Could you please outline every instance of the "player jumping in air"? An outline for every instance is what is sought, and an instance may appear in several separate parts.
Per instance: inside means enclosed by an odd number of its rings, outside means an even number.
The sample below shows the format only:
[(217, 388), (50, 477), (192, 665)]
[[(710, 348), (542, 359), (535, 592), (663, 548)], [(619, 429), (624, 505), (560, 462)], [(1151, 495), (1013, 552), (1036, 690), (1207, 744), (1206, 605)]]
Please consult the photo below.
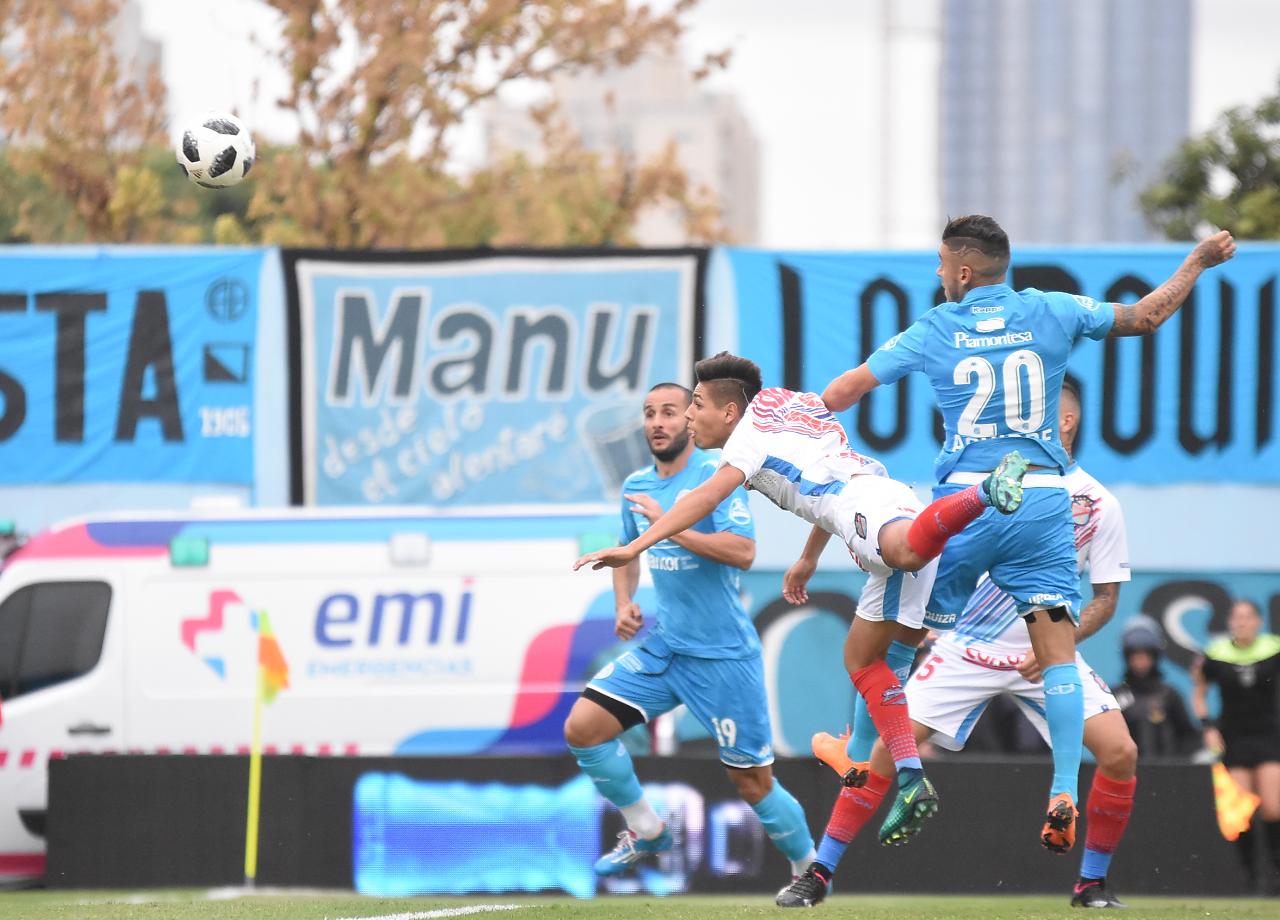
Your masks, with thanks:
[[(961, 750), (991, 699), (1009, 692), (1045, 740), (1051, 741), (1045, 719), (1046, 697), (1027, 628), (1017, 614), (1016, 602), (984, 576), (952, 630), (942, 635), (905, 687), (917, 742), (931, 737), (942, 747)], [(1080, 874), (1070, 901), (1075, 906), (1099, 908), (1124, 907), (1105, 884), (1111, 859), (1128, 824), (1136, 786), (1137, 749), (1117, 702), (1105, 684), (1077, 652), (1075, 661), (1083, 680), (1084, 742), (1098, 763), (1088, 800), (1085, 848)], [(1113, 617), (1122, 583), (1131, 579), (1123, 515), (1115, 497), (1074, 462), (1067, 469), (1063, 482), (1070, 495), (1078, 570), (1089, 569), (1094, 597), (1082, 611), (1078, 640), (1092, 635)], [(814, 864), (776, 898), (780, 907), (814, 906), (825, 898), (835, 869), (847, 846), (879, 807), (890, 782), (887, 757), (878, 743), (873, 750), (869, 772), (865, 766), (854, 774), (860, 785), (842, 788)], [(1060, 439), (1069, 455), (1080, 420), (1080, 396), (1071, 381), (1064, 379), (1059, 419)], [(823, 732), (813, 738), (814, 753), (844, 777), (858, 767), (848, 758), (845, 740)], [(783, 594), (793, 603), (806, 603), (805, 581), (788, 573)]]
[(913, 835), (937, 808), (937, 796), (922, 770), (901, 685), (883, 659), (898, 623), (919, 627), (940, 553), (946, 540), (991, 507), (1011, 514), (1021, 502), (1024, 461), (1015, 454), (1006, 458), (979, 484), (923, 507), (909, 487), (888, 478), (882, 465), (849, 449), (845, 432), (816, 394), (762, 388), (759, 368), (750, 360), (722, 352), (695, 365), (697, 383), (688, 415), (689, 429), (698, 448), (723, 448), (719, 467), (709, 479), (681, 497), (645, 531), (625, 545), (584, 555), (573, 567), (628, 567), (644, 550), (678, 534), (708, 515), (745, 482), (778, 506), (843, 539), (858, 565), (869, 573), (844, 647), (844, 661), (881, 737), (885, 738), (897, 769), (898, 796), (879, 833), (882, 843), (899, 843)]
[[(1170, 278), (1133, 305), (1102, 303), (1088, 297), (1026, 289), (1017, 293), (1004, 282), (1010, 260), (1009, 239), (992, 217), (966, 216), (949, 221), (943, 233), (937, 272), (947, 299), (879, 348), (863, 364), (833, 380), (822, 394), (824, 403), (833, 413), (846, 410), (878, 385), (892, 383), (915, 371), (928, 375), (945, 422), (945, 440), (936, 467), (935, 498), (952, 496), (985, 479), (1002, 455), (1015, 448), (1031, 462), (1024, 509), (1014, 518), (987, 514), (950, 543), (941, 558), (928, 610), (936, 618), (954, 618), (964, 607), (982, 573), (1015, 600), (1019, 614), (1026, 619), (1035, 654), (1042, 667), (1054, 765), (1048, 810), (1040, 841), (1053, 852), (1066, 853), (1074, 843), (1078, 776), (1083, 730), (1082, 682), (1074, 661), (1078, 598), (1069, 495), (1062, 480), (1069, 461), (1057, 431), (1059, 393), (1071, 347), (1080, 339), (1151, 334), (1179, 308), (1202, 272), (1231, 258), (1236, 246), (1225, 230), (1199, 243)], [(850, 744), (852, 758), (870, 746), (865, 719), (856, 721)]]
[[(643, 794), (630, 755), (617, 737), (622, 731), (667, 712), (682, 703), (717, 740), (720, 756), (736, 789), (758, 815), (770, 838), (791, 862), (793, 877), (804, 871), (815, 851), (800, 803), (772, 776), (772, 738), (759, 637), (740, 600), (738, 571), (749, 568), (755, 556), (754, 528), (745, 489), (731, 491), (692, 527), (652, 547), (647, 558), (657, 597), (657, 622), (642, 643), (603, 668), (590, 682), (565, 721), (565, 739), (582, 770), (594, 781), (601, 794), (619, 808), (628, 824), (616, 847), (596, 861), (596, 872), (604, 877), (622, 872), (643, 858), (672, 848), (672, 835)], [(684, 386), (666, 382), (652, 387), (644, 402), (644, 431), (655, 463), (631, 474), (623, 483), (622, 542), (632, 541), (685, 492), (696, 488), (715, 473), (717, 460), (691, 443), (685, 417), (691, 394)], [(613, 570), (617, 636), (627, 641), (635, 637), (645, 622), (634, 597), (640, 576), (639, 559)]]

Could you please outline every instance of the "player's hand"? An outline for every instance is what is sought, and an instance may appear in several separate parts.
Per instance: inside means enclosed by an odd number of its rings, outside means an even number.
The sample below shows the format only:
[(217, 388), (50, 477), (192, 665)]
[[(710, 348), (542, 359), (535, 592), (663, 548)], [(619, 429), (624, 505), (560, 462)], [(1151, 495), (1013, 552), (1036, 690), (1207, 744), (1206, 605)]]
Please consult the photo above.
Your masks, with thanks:
[(785, 573), (783, 583), (783, 598), (794, 605), (807, 604), (808, 598), (806, 587), (808, 581), (816, 569), (816, 563), (801, 557)]
[(1017, 669), (1022, 678), (1031, 683), (1039, 683), (1042, 679), (1042, 670), (1033, 650), (1028, 650), (1019, 664)]
[(1204, 728), (1203, 739), (1205, 747), (1220, 756), (1225, 749), (1225, 745), (1220, 731), (1216, 728)]
[(582, 555), (573, 565), (573, 570), (577, 571), (589, 564), (593, 570), (599, 570), (606, 567), (615, 568), (623, 567), (631, 562), (637, 555), (626, 546), (617, 546)]
[(642, 515), (652, 524), (663, 514), (663, 510), (657, 501), (650, 496), (642, 493), (635, 494), (625, 494), (624, 498), (631, 502), (630, 510)]
[(634, 602), (628, 602), (617, 607), (615, 621), (615, 634), (621, 639), (625, 641), (633, 639), (644, 624), (644, 618), (639, 606)]
[(1192, 252), (1193, 256), (1204, 269), (1211, 268), (1227, 261), (1234, 256), (1236, 249), (1236, 244), (1230, 232), (1223, 230), (1204, 240), (1200, 241)]

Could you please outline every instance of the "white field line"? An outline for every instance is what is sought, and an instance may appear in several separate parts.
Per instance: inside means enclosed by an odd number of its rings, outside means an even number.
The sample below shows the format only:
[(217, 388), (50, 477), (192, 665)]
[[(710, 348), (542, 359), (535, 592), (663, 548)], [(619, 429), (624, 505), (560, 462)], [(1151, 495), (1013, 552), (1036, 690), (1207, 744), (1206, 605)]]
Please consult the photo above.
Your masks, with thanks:
[(487, 904), (453, 908), (445, 908), (421, 912), (403, 913), (365, 917), (338, 918), (338, 920), (435, 920), (435, 918), (449, 918), (475, 914), (503, 911), (511, 911), (520, 909), (525, 905), (507, 904)]

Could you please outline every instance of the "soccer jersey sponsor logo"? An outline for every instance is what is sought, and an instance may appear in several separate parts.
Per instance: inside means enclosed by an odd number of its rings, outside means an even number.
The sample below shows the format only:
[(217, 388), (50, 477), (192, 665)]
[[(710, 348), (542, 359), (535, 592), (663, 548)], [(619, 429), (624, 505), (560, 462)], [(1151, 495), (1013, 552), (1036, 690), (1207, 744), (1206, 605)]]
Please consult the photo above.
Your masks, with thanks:
[(1044, 692), (1048, 695), (1067, 695), (1076, 693), (1076, 684), (1058, 684), (1051, 686), (1046, 686)]
[(1032, 343), (1035, 335), (1030, 331), (1018, 331), (1010, 330), (1000, 335), (982, 336), (972, 336), (964, 331), (958, 331), (954, 333), (954, 347), (967, 349), (992, 348)]
[(969, 646), (964, 649), (964, 658), (969, 662), (983, 668), (998, 671), (1010, 671), (1017, 670), (1022, 661), (1024, 656), (1020, 654), (1003, 655), (996, 653), (990, 653), (973, 646)]
[(1099, 306), (1098, 302), (1091, 298), (1083, 295), (1072, 295), (1073, 297), (1083, 308), (1092, 312), (1097, 310)]
[(739, 497), (734, 497), (730, 503), (728, 515), (730, 520), (735, 524), (741, 526), (745, 526), (751, 524), (751, 516), (748, 505)]
[(868, 530), (867, 518), (861, 512), (857, 512), (854, 518), (854, 528), (859, 538), (866, 539)]
[(903, 333), (898, 333), (885, 342), (881, 347), (882, 350), (892, 350), (897, 345), (901, 338)]
[(993, 319), (979, 320), (976, 325), (976, 331), (980, 333), (984, 333), (997, 331), (1005, 327), (1005, 321), (1001, 318), (991, 318)]
[(672, 572), (694, 570), (700, 567), (698, 561), (693, 556), (661, 556), (650, 553), (647, 556), (648, 568), (652, 571)]
[(1027, 601), (1032, 605), (1055, 606), (1065, 602), (1064, 596), (1059, 593), (1039, 593), (1031, 596)]

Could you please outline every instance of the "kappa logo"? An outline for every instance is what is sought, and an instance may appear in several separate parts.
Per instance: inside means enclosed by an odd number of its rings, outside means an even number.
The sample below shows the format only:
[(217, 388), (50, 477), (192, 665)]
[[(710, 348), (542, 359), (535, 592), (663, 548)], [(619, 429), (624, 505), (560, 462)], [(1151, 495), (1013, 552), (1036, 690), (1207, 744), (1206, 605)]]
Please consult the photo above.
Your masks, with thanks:
[(866, 539), (868, 532), (868, 526), (866, 517), (860, 512), (855, 514), (854, 521), (855, 531), (860, 539)]

